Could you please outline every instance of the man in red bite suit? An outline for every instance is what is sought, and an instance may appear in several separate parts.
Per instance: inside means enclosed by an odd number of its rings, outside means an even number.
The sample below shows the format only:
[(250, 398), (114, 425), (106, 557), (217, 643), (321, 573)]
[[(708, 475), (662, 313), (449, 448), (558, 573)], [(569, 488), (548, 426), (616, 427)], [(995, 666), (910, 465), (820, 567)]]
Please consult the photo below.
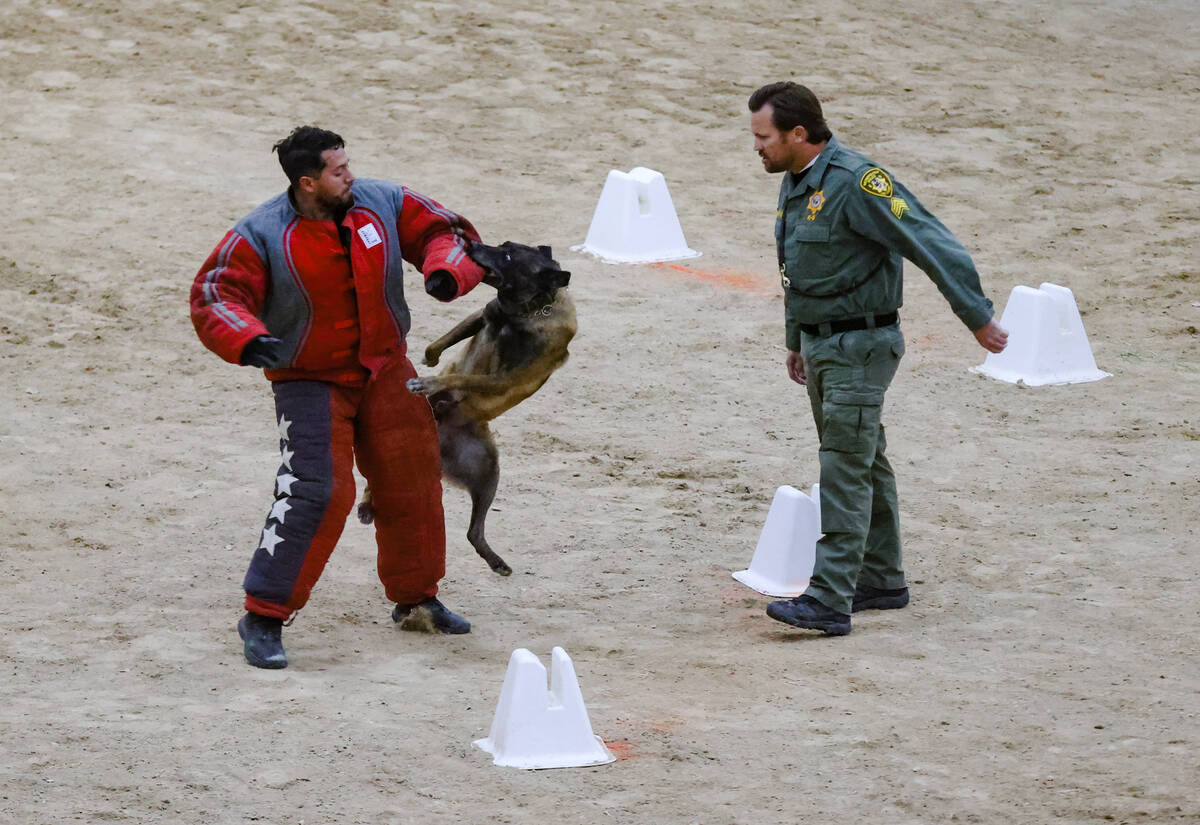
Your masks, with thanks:
[(246, 614), (237, 625), (249, 664), (266, 668), (287, 667), (280, 627), (304, 606), (339, 537), (356, 496), (353, 462), (372, 487), (378, 552), (378, 572), (397, 623), (449, 633), (468, 633), (470, 622), (446, 609), (435, 596), (444, 573), (445, 540), (439, 448), (435, 422), (426, 398), (410, 393), (404, 384), (417, 375), (405, 352), (410, 319), (403, 292), (403, 260), (424, 273), (426, 292), (444, 302), (464, 294), (481, 282), (485, 271), (468, 257), (465, 244), (480, 237), (467, 220), (403, 185), (353, 177), (341, 136), (312, 126), (300, 126), (273, 147), (291, 184), (288, 190), (258, 207), (230, 230), (201, 267), (191, 290), (191, 317), (202, 343), (228, 362), (263, 368), (273, 388), (282, 457), (273, 503), (244, 581)]

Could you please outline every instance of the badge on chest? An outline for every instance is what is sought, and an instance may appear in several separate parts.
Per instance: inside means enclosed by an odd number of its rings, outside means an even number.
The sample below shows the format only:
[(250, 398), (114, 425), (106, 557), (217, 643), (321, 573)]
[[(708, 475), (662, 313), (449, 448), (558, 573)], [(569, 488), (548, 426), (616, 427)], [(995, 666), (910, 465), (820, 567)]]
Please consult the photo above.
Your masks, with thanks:
[(823, 190), (818, 190), (812, 194), (807, 204), (807, 209), (808, 213), (806, 217), (807, 221), (814, 221), (825, 204), (826, 200)]

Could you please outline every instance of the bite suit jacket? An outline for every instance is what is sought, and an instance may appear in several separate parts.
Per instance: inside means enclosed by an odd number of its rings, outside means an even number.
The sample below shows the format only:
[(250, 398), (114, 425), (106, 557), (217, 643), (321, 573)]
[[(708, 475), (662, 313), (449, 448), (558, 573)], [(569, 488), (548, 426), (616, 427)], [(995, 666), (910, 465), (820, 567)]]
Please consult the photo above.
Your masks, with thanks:
[(484, 271), (467, 256), (465, 243), (480, 237), (469, 221), (406, 187), (385, 181), (359, 178), (352, 184), (353, 204), (340, 222), (315, 220), (299, 215), (287, 191), (261, 205), (233, 227), (208, 257), (194, 280), (190, 301), (192, 322), (203, 344), (226, 361), (238, 364), (245, 345), (261, 334), (282, 340), (282, 355), (264, 371), (268, 380), (323, 380), (350, 386), (362, 385), (395, 355), (404, 355), (411, 316), (404, 296), (403, 261), (409, 261), (427, 277), (440, 269), (451, 274), (458, 290), (446, 300), (465, 294), (482, 280)]

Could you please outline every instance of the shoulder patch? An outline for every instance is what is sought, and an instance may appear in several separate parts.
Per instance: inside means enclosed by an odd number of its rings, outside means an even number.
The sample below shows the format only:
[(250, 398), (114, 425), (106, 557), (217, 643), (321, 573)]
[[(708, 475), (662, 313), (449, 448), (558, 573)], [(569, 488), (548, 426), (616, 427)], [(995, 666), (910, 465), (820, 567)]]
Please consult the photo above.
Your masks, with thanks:
[(864, 191), (882, 198), (891, 198), (893, 194), (893, 184), (886, 172), (877, 167), (869, 169), (860, 179), (860, 186)]

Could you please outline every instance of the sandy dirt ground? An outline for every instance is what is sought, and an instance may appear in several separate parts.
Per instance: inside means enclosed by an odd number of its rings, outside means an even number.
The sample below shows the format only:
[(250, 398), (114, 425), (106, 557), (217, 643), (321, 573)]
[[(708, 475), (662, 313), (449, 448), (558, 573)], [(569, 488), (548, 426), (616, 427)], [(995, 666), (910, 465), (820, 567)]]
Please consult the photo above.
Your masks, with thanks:
[[(9, 0), (0, 5), (0, 180), (6, 189), (0, 280), (0, 822), (244, 823), (1081, 823), (1200, 822), (1200, 590), (1194, 577), (1200, 504), (1200, 272), (1196, 260), (1200, 9), (1192, 2), (777, 0), (642, 3), (508, 0), (358, 4)], [(342, 132), (357, 174), (399, 180), (470, 216), (488, 240), (551, 244), (572, 278), (580, 325), (570, 361), (537, 395), (496, 423), (504, 470), (489, 533), (516, 573), (495, 577), (466, 545), (467, 496), (447, 487), (448, 571), (441, 595), (475, 624), (467, 637), (398, 632), (376, 578), (372, 530), (351, 522), (308, 606), (284, 635), (292, 666), (274, 673), (246, 666), (235, 630), (243, 575), (267, 510), (278, 457), (269, 388), (257, 371), (225, 365), (198, 344), (187, 316), (187, 292), (200, 262), (235, 220), (284, 186), (269, 145), (302, 121)], [(911, 608), (856, 616), (852, 635), (834, 639), (769, 621), (764, 597), (730, 578), (748, 564), (776, 487), (816, 481), (816, 442), (804, 392), (787, 380), (772, 232), (777, 184), (752, 155), (745, 99), (760, 83), (788, 77), (817, 90), (836, 135), (889, 167), (969, 245), (999, 310), (1015, 284), (1061, 283), (1075, 291), (1105, 381), (1026, 389), (970, 373), (985, 356), (921, 272), (909, 267), (903, 323), (909, 346), (885, 413), (902, 491)], [(498, 767), (470, 742), (488, 734), (510, 652), (525, 646), (546, 661), (556, 644), (572, 655), (593, 726), (621, 759), (602, 767), (537, 772)], [(664, 172), (689, 244), (705, 254), (681, 268), (606, 265), (568, 249), (584, 240), (606, 173), (641, 165)], [(489, 298), (486, 287), (451, 305), (413, 296), (413, 352)]]

